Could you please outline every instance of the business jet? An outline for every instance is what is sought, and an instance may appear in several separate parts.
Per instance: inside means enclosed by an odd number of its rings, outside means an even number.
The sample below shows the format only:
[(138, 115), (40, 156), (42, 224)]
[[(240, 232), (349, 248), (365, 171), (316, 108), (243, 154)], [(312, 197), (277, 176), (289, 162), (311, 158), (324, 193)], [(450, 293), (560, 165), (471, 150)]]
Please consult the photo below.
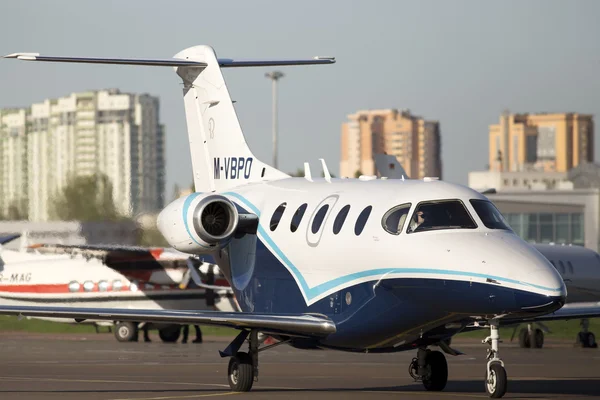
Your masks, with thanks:
[[(173, 67), (183, 83), (183, 96), (196, 192), (171, 203), (159, 213), (157, 227), (173, 248), (189, 254), (211, 254), (231, 285), (242, 312), (142, 310), (40, 306), (0, 306), (0, 314), (67, 317), (78, 319), (111, 319), (227, 326), (241, 331), (220, 354), (229, 358), (227, 378), (232, 391), (250, 391), (259, 374), (259, 353), (284, 343), (302, 349), (324, 349), (368, 353), (416, 351), (409, 373), (428, 390), (440, 391), (447, 385), (448, 367), (443, 352), (429, 348), (437, 344), (447, 354), (460, 354), (444, 341), (470, 325), (485, 326), (490, 330), (484, 387), (490, 397), (503, 397), (507, 387), (507, 374), (499, 353), (499, 325), (538, 318), (580, 317), (600, 314), (600, 307), (565, 309), (566, 286), (556, 269), (534, 248), (514, 234), (492, 203), (482, 194), (467, 187), (436, 180), (384, 180), (369, 176), (356, 179), (332, 179), (323, 161), (323, 178), (313, 177), (309, 164), (305, 164), (305, 177), (293, 178), (257, 159), (247, 145), (222, 73), (223, 68), (335, 64), (334, 58), (321, 57), (293, 60), (242, 60), (217, 57), (212, 47), (202, 45), (185, 49), (169, 59), (118, 59), (44, 56), (34, 53), (16, 53), (4, 57), (29, 61), (122, 64)], [(260, 335), (271, 335), (280, 341), (264, 346)], [(248, 351), (241, 351), (247, 341)]]
[[(568, 293), (566, 303), (570, 306), (587, 305), (600, 305), (600, 254), (594, 251), (581, 246), (532, 243), (532, 246), (544, 256), (560, 274), (565, 282)], [(408, 175), (395, 156), (382, 153), (374, 154), (375, 166), (378, 174), (386, 179), (409, 179)], [(518, 337), (520, 348), (542, 348), (544, 343), (544, 333), (550, 330), (539, 320), (536, 324), (528, 323), (525, 328), (520, 329)], [(582, 347), (591, 348), (598, 348), (594, 333), (589, 331), (589, 318), (582, 318), (580, 325), (582, 329), (575, 338), (575, 344)], [(518, 328), (522, 324), (515, 324), (511, 340), (513, 340)]]
[[(22, 246), (20, 251), (4, 249), (0, 252), (0, 304), (15, 306), (42, 305), (51, 306), (75, 306), (143, 309), (208, 310), (237, 311), (231, 289), (216, 265), (202, 262), (189, 255), (171, 249), (155, 248), (77, 245), (35, 244), (28, 246)], [(99, 326), (113, 326), (116, 339), (121, 342), (131, 341), (137, 338), (139, 329), (145, 326), (144, 322), (89, 320), (84, 322)], [(152, 324), (144, 327), (157, 330), (162, 342), (176, 342), (180, 335), (181, 326), (177, 324)], [(45, 317), (37, 317), (57, 322), (76, 323), (73, 319)], [(5, 245), (21, 235), (12, 235), (0, 239), (0, 245)]]

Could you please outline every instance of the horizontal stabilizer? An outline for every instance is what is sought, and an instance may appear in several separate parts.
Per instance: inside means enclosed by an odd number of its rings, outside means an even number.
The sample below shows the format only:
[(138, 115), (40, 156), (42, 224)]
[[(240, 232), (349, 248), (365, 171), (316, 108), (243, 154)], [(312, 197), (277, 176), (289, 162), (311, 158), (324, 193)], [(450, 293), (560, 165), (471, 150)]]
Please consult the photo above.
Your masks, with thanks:
[[(11, 58), (28, 61), (64, 62), (71, 63), (119, 64), (124, 65), (159, 66), (182, 67), (205, 67), (208, 65), (203, 62), (177, 58), (165, 59), (124, 59), (118, 58), (74, 57), (42, 56), (38, 53), (15, 53), (4, 56), (3, 58)], [(335, 57), (313, 57), (315, 58), (303, 59), (236, 59), (220, 58), (218, 61), (220, 67), (256, 67), (279, 66), (306, 65), (331, 64), (335, 62)]]
[(315, 57), (310, 59), (269, 60), (249, 59), (246, 60), (242, 59), (237, 60), (233, 59), (225, 59), (219, 58), (218, 62), (221, 67), (255, 67), (278, 66), (308, 65), (329, 64), (335, 63), (335, 57)]
[(189, 311), (161, 310), (147, 310), (104, 308), (91, 308), (36, 306), (0, 306), (0, 315), (8, 315), (61, 318), (71, 318), (75, 320), (94, 320), (127, 321), (192, 325), (208, 325), (228, 327), (238, 329), (255, 329), (268, 334), (283, 334), (292, 336), (311, 337), (326, 336), (336, 332), (336, 325), (328, 317), (306, 314), (272, 314), (208, 311), (197, 312)]
[(201, 62), (173, 58), (171, 59), (131, 59), (109, 58), (97, 58), (75, 57), (66, 57), (42, 56), (38, 53), (15, 53), (4, 56), (3, 58), (13, 58), (28, 61), (64, 62), (75, 63), (88, 63), (111, 64), (134, 65), (157, 66), (167, 66), (176, 67), (180, 66), (201, 67), (206, 67), (206, 64)]

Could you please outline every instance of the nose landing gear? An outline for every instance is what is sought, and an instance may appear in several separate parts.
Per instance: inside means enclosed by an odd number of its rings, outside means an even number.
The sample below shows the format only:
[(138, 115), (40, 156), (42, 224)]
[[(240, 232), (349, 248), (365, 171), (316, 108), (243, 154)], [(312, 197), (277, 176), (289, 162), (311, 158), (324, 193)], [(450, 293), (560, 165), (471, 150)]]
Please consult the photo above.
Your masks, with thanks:
[(490, 398), (499, 398), (503, 397), (507, 389), (507, 377), (503, 362), (499, 357), (498, 353), (499, 335), (498, 326), (499, 324), (497, 320), (490, 320), (490, 335), (482, 342), (490, 345), (490, 350), (488, 348), (485, 384), (485, 389)]

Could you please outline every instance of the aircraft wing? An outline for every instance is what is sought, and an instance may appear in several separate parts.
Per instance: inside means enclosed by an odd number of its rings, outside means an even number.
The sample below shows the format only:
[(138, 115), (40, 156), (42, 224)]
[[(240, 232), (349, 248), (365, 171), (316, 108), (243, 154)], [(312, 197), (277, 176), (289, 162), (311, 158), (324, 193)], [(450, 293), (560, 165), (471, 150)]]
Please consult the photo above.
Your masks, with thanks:
[(195, 312), (191, 311), (119, 309), (107, 308), (88, 308), (41, 306), (8, 306), (0, 305), (0, 315), (11, 315), (38, 317), (71, 318), (78, 322), (88, 319), (97, 320), (145, 322), (154, 323), (209, 325), (226, 327), (244, 330), (255, 329), (267, 334), (278, 334), (305, 337), (323, 337), (336, 332), (336, 326), (330, 319), (322, 315), (306, 314), (272, 314), (208, 311)]
[[(156, 248), (136, 246), (108, 245), (73, 245), (51, 244), (35, 244), (28, 247), (33, 250), (42, 253), (69, 254), (86, 256), (100, 259), (105, 262), (111, 263), (126, 261), (151, 261), (155, 260), (164, 252), (164, 248), (156, 247)], [(182, 253), (181, 260), (186, 260), (189, 256)]]
[(569, 303), (565, 305), (560, 309), (552, 313), (533, 317), (515, 319), (507, 318), (502, 318), (502, 323), (517, 323), (540, 322), (558, 320), (562, 320), (579, 319), (600, 317), (600, 302), (580, 302), (578, 303)]

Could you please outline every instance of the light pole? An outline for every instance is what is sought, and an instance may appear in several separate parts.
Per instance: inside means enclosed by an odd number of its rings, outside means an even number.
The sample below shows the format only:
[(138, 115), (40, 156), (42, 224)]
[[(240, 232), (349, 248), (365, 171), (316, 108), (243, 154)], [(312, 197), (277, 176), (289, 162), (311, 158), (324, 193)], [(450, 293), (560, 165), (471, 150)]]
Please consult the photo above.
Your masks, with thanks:
[(284, 77), (283, 73), (279, 71), (273, 71), (265, 74), (265, 78), (266, 77), (272, 80), (272, 114), (273, 154), (273, 167), (278, 169), (277, 160), (277, 83), (280, 78)]

